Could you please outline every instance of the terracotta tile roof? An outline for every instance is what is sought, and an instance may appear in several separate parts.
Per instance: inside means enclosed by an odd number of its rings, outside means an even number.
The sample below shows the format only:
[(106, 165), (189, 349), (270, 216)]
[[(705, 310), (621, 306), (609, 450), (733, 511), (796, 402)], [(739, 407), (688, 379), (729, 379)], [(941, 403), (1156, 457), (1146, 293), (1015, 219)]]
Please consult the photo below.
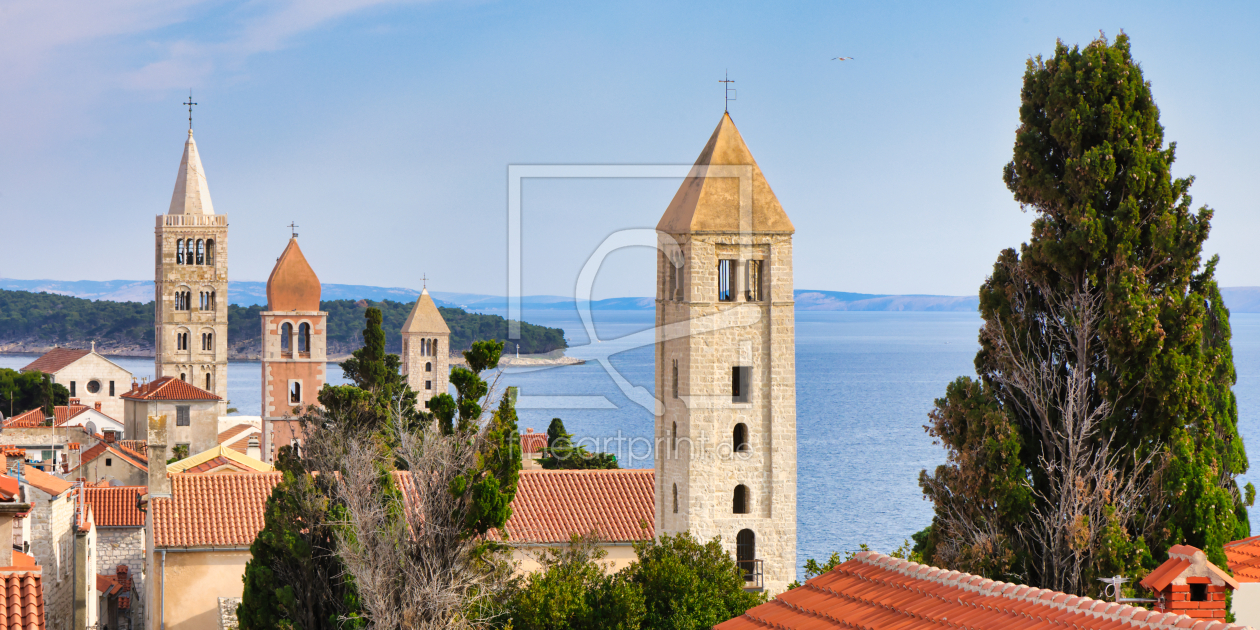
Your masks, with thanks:
[(239, 424), (219, 434), (218, 439), (218, 444), (225, 444), (229, 448), (242, 454), (248, 454), (249, 441), (252, 436), (259, 436), (258, 445), (261, 446), (261, 431), (257, 428), (248, 424)]
[(49, 374), (53, 374), (81, 358), (91, 353), (87, 349), (54, 348), (20, 370), (24, 372), (29, 371), (37, 371)]
[(547, 447), (547, 435), (544, 433), (534, 433), (532, 428), (528, 428), (526, 433), (520, 434), (521, 448), (523, 455), (528, 455), (540, 452)]
[(195, 466), (183, 470), (182, 473), (197, 474), (202, 474), (217, 471), (226, 467), (230, 469), (222, 472), (260, 472), (258, 471), (253, 471), (223, 456), (219, 456), (201, 463)]
[(145, 523), (145, 514), (137, 508), (137, 499), (148, 491), (145, 486), (116, 486), (114, 487), (94, 487), (81, 489), (85, 504), (92, 507), (95, 524), (102, 527), (142, 527)]
[(238, 424), (218, 434), (217, 443), (222, 444), (234, 438), (247, 430), (256, 432), (258, 429), (252, 425), (248, 424)]
[(11, 446), (4, 446), (0, 447), (0, 454), (6, 457), (25, 457), (25, 449), (9, 445)]
[(26, 483), (47, 493), (54, 496), (58, 496), (72, 488), (71, 483), (39, 470), (28, 465), (24, 465), (22, 469), (22, 475), (23, 479)]
[[(221, 444), (213, 448), (168, 465), (168, 473), (186, 473), (207, 472), (226, 464), (237, 467), (240, 471), (257, 472), (269, 472), (275, 469), (272, 465), (229, 448)], [(219, 463), (208, 466), (203, 466), (220, 459)]]
[(147, 464), (147, 459), (141, 457), (137, 454), (125, 449), (117, 448), (106, 442), (100, 442), (81, 453), (79, 465), (71, 469), (70, 472), (78, 471), (84, 464), (92, 461), (101, 456), (107, 454), (117, 457), (122, 461), (146, 472), (148, 471)]
[(505, 526), (509, 541), (523, 543), (555, 543), (568, 542), (572, 535), (596, 532), (602, 540), (619, 542), (645, 540), (654, 537), (654, 470), (533, 470), (521, 472), (516, 496), (511, 505), (512, 514)]
[(100, 594), (108, 596), (120, 591), (116, 575), (106, 575), (98, 574), (96, 577), (96, 589)]
[(1260, 535), (1227, 543), (1224, 548), (1227, 558), (1229, 568), (1238, 582), (1260, 582)]
[(1100, 630), (1186, 628), (1196, 630), (1241, 629), (1245, 626), (1195, 619), (1171, 613), (1159, 613), (1127, 605), (1090, 599), (1047, 590), (989, 580), (978, 576), (935, 568), (871, 552), (861, 552), (853, 559), (731, 620), (714, 626), (719, 630), (867, 628), (968, 628), (978, 630), (1032, 629), (1049, 628)]
[(79, 404), (73, 404), (65, 406), (54, 406), (54, 426), (60, 426), (72, 418), (90, 409), (90, 407)]
[(0, 630), (20, 629), (25, 630), (43, 630), (45, 626), (45, 617), (43, 593), (41, 581), (41, 572), (36, 568), (35, 570), (9, 571), (0, 570)]
[(43, 426), (46, 419), (41, 408), (37, 408), (15, 416), (10, 417), (3, 422), (3, 428), (26, 428)]
[(14, 478), (0, 473), (0, 501), (10, 502), (19, 494), (20, 488), (19, 482)]
[(1206, 556), (1202, 551), (1195, 547), (1187, 545), (1174, 545), (1168, 549), (1168, 559), (1139, 582), (1142, 587), (1155, 592), (1163, 591), (1167, 587), (1184, 572), (1193, 565), (1198, 564), (1202, 570), (1215, 574), (1227, 584), (1235, 589), (1239, 586), (1237, 581), (1219, 568), (1207, 561)]
[(147, 459), (147, 440), (118, 440), (117, 443), (121, 448), (124, 448), (136, 453), (137, 455)]
[(176, 474), (171, 476), (172, 498), (154, 498), (150, 504), (154, 521), (154, 544), (159, 547), (245, 547), (250, 545), (264, 524), (265, 505), (272, 489), (282, 478), (282, 473), (228, 473), (217, 475)]
[(222, 400), (218, 396), (172, 376), (166, 376), (143, 385), (134, 385), (130, 391), (121, 394), (121, 398), (136, 400)]

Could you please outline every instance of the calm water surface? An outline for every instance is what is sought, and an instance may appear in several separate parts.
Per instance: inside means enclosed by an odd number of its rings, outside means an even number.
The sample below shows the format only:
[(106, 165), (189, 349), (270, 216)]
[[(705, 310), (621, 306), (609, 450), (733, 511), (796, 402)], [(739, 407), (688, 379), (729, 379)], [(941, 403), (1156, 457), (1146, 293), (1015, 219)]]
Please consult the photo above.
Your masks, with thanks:
[[(973, 313), (797, 312), (798, 487), (798, 564), (809, 558), (824, 558), (834, 551), (855, 550), (862, 542), (887, 552), (930, 522), (931, 509), (917, 487), (918, 472), (942, 463), (943, 452), (923, 431), (927, 412), (952, 378), (972, 374), (979, 317)], [(543, 432), (552, 417), (560, 417), (575, 436), (598, 439), (619, 454), (624, 467), (652, 467), (652, 415), (621, 387), (653, 390), (653, 354), (649, 332), (654, 313), (647, 311), (595, 311), (596, 335), (601, 342), (592, 344), (575, 311), (526, 311), (524, 321), (564, 329), (571, 346), (570, 355), (589, 359), (585, 365), (540, 369), (508, 369), (499, 376), (499, 386), (518, 385), (525, 402), (518, 411), (522, 427)], [(1260, 484), (1255, 468), (1260, 462), (1260, 314), (1236, 314), (1231, 317), (1241, 432), (1248, 447), (1253, 470), (1243, 480)], [(257, 415), (260, 404), (260, 364), (236, 360), (229, 365), (229, 399), (242, 414)], [(152, 359), (119, 358), (115, 360), (138, 377), (153, 375)], [(29, 355), (0, 355), (0, 367), (19, 368), (34, 359)], [(594, 358), (605, 355), (622, 380), (622, 385)], [(345, 382), (338, 367), (329, 364), (330, 383)]]

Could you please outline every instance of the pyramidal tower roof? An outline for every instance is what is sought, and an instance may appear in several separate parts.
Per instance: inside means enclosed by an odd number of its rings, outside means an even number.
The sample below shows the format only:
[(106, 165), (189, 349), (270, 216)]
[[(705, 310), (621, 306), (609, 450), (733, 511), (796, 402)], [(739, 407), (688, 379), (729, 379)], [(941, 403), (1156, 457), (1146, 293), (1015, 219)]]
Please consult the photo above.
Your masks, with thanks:
[(268, 311), (293, 311), (316, 312), (320, 311), (321, 286), (318, 278), (300, 250), (296, 237), (293, 237), (279, 258), (267, 282)]
[(740, 169), (719, 167), (751, 167), (751, 199), (748, 225), (743, 229), (761, 233), (794, 233), (794, 227), (769, 185), (728, 113), (724, 115), (659, 222), (656, 230), (668, 233), (741, 232)]
[(168, 214), (190, 214), (215, 215), (202, 164), (192, 132), (190, 128), (184, 150)]
[(428, 333), (449, 334), (450, 330), (440, 313), (435, 303), (426, 288), (424, 288), (403, 325), (401, 333)]

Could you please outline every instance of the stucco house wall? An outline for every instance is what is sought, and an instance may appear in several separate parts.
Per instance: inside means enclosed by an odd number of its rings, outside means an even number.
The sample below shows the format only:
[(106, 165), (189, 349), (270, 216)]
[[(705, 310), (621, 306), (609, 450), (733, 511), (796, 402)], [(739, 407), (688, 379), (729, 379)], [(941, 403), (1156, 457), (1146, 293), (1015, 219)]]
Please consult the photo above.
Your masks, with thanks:
[[(539, 559), (545, 554), (547, 550), (561, 547), (561, 545), (539, 545), (535, 546), (520, 546), (513, 549), (512, 554), (512, 560), (515, 575), (525, 575), (539, 571), (542, 567)], [(631, 543), (610, 543), (597, 546), (607, 554), (604, 559), (598, 561), (608, 575), (618, 572), (638, 560)]]
[[(217, 446), (219, 414), (219, 401), (141, 401), (129, 399), (125, 401), (125, 411), (126, 439), (135, 440), (147, 440), (148, 416), (166, 415), (167, 419), (168, 442), (167, 448), (170, 453), (178, 444), (189, 444), (189, 455), (202, 452)], [(189, 406), (190, 426), (177, 426), (177, 406)]]
[[(66, 366), (54, 374), (54, 382), (61, 384), (71, 391), (71, 397), (79, 398), (82, 405), (94, 407), (96, 402), (101, 402), (101, 412), (115, 419), (121, 418), (123, 413), (123, 402), (119, 396), (130, 389), (133, 374), (98, 354), (92, 352)], [(94, 385), (97, 391), (91, 392)], [(111, 394), (111, 381), (113, 385)]]
[(154, 614), (149, 620), (149, 628), (159, 628), (164, 621), (167, 630), (219, 630), (219, 597), (241, 597), (243, 593), (242, 577), (251, 555), (247, 550), (208, 550), (196, 551), (168, 550), (163, 564), (163, 551), (159, 547), (154, 554), (154, 572), (150, 581), (154, 590), (153, 597), (158, 603), (160, 614)]
[(85, 463), (69, 476), (76, 477), (83, 477), (90, 483), (95, 483), (105, 479), (111, 479), (119, 481), (123, 486), (144, 486), (147, 482), (147, 472), (133, 465), (126, 460), (108, 451)]

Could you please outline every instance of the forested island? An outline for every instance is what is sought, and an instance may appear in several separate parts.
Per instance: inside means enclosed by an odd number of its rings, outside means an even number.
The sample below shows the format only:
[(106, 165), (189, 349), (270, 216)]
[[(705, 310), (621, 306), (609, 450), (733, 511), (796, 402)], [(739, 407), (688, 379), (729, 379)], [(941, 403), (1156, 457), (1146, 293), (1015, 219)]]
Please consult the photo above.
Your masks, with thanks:
[[(86, 346), (94, 340), (102, 353), (131, 356), (152, 356), (154, 349), (154, 303), (97, 301), (55, 294), (0, 290), (0, 352), (37, 352), (54, 345)], [(399, 332), (413, 304), (387, 300), (333, 300), (321, 302), (321, 309), (328, 312), (328, 352), (330, 357), (345, 355), (361, 347), (364, 312), (368, 307), (382, 309), (388, 352), (401, 352), (401, 337)], [(472, 313), (456, 308), (438, 307), (451, 331), (452, 352), (467, 350), (476, 339), (493, 339), (507, 341), (508, 320), (500, 316)], [(230, 358), (249, 359), (258, 357), (261, 333), (260, 314), (265, 307), (228, 305)], [(564, 349), (567, 345), (562, 330), (521, 322), (520, 350), (521, 354), (542, 354)], [(506, 346), (515, 351), (516, 339)]]

